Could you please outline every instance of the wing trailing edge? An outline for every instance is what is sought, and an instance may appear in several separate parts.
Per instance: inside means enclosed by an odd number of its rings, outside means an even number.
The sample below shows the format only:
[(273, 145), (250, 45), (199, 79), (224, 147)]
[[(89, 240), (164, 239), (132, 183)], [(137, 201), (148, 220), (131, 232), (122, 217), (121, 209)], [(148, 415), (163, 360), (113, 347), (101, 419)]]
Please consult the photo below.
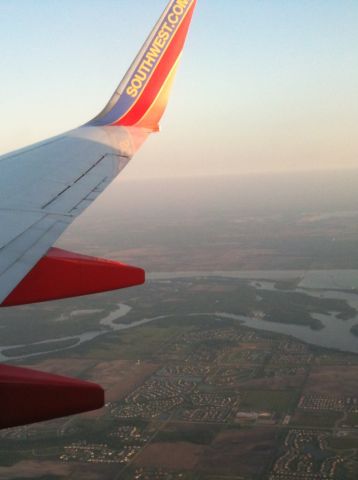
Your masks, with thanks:
[(88, 124), (95, 126), (111, 125), (116, 126), (135, 126), (154, 131), (158, 130), (160, 120), (166, 108), (174, 78), (187, 35), (197, 0), (171, 0), (119, 86), (103, 111)]

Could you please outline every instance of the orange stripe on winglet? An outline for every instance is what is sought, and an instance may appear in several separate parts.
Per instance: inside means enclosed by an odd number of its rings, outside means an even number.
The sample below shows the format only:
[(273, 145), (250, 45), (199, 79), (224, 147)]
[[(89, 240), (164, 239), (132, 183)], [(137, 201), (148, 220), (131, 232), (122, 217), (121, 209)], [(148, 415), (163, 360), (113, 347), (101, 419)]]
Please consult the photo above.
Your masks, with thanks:
[(159, 123), (164, 113), (168, 103), (171, 90), (175, 77), (178, 68), (179, 62), (177, 61), (169, 75), (165, 81), (159, 93), (149, 109), (144, 115), (138, 122), (135, 126), (157, 131), (159, 128)]

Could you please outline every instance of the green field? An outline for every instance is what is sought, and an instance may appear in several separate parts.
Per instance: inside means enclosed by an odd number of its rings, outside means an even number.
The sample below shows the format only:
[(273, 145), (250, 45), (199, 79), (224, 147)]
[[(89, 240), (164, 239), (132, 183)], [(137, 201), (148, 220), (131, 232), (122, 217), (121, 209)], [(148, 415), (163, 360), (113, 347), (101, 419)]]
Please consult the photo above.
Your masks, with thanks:
[(244, 392), (243, 400), (240, 407), (250, 410), (267, 410), (271, 412), (283, 413), (292, 411), (295, 407), (297, 402), (297, 392), (293, 391), (273, 390), (253, 390)]
[(318, 413), (312, 412), (298, 412), (292, 419), (290, 425), (295, 426), (300, 426), (308, 428), (333, 428), (336, 422), (342, 417), (342, 413), (336, 412), (325, 412), (327, 411)]

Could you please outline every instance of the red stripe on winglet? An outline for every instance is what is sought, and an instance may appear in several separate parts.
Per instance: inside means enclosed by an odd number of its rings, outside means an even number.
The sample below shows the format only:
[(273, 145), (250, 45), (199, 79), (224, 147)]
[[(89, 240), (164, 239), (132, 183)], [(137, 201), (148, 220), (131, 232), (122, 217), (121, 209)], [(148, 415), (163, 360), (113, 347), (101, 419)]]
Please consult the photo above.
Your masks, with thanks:
[(161, 59), (148, 83), (144, 89), (139, 100), (134, 105), (128, 113), (114, 123), (114, 125), (125, 126), (132, 126), (139, 122), (151, 106), (156, 98), (163, 84), (170, 73), (178, 57), (183, 49), (186, 38), (195, 7), (195, 2), (194, 2), (171, 42), (168, 48)]

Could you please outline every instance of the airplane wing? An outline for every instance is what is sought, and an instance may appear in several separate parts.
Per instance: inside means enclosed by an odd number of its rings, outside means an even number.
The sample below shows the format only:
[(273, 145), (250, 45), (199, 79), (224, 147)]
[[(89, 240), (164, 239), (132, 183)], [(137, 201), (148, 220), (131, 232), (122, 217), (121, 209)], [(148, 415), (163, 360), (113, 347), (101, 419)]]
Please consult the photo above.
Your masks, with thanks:
[[(85, 125), (70, 132), (10, 154), (0, 157), (0, 220), (2, 227), (0, 233), (0, 305), (5, 306), (46, 300), (103, 290), (103, 284), (88, 286), (88, 292), (79, 284), (67, 292), (62, 290), (73, 270), (68, 267), (68, 276), (53, 275), (50, 260), (56, 257), (59, 263), (69, 259), (64, 252), (52, 251), (46, 256), (50, 248), (67, 227), (109, 184), (124, 167), (148, 135), (156, 130), (167, 103), (170, 89), (177, 67), (195, 5), (196, 0), (172, 0), (169, 4), (127, 73), (104, 110), (94, 119)], [(35, 283), (41, 284), (41, 280), (33, 270), (38, 264), (43, 278), (42, 288), (32, 288)], [(138, 280), (143, 281), (143, 274), (138, 272)], [(55, 285), (49, 285), (49, 275)]]
[[(159, 123), (167, 104), (170, 91), (197, 0), (171, 0), (122, 81), (103, 111), (85, 125), (64, 134), (0, 157), (0, 306), (5, 307), (93, 293), (136, 285), (144, 282), (144, 273), (142, 269), (107, 260), (89, 257), (51, 247), (72, 221), (86, 209), (121, 171), (149, 135), (159, 129)], [(40, 418), (52, 418), (54, 412), (42, 413)], [(27, 377), (25, 372), (19, 372), (20, 383)], [(14, 425), (23, 422), (24, 418), (10, 421)], [(11, 366), (11, 379), (15, 372)]]

